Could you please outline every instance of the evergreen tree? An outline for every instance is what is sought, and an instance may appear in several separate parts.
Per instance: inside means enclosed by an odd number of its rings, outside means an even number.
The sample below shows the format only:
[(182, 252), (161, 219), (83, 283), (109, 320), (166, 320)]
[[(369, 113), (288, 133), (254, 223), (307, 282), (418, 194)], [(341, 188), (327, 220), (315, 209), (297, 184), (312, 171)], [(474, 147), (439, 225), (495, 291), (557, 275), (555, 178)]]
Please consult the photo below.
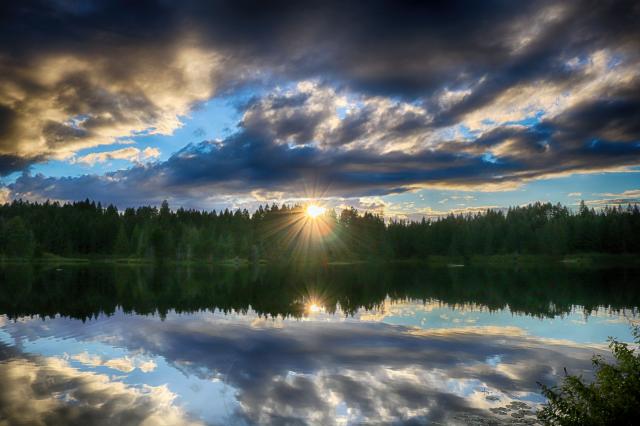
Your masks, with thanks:
[(32, 233), (20, 216), (17, 216), (10, 219), (5, 225), (5, 236), (4, 240), (5, 244), (5, 253), (11, 257), (23, 257), (28, 258), (33, 255), (35, 247), (35, 242)]
[(65, 256), (78, 256), (103, 254), (132, 255), (143, 258), (212, 260), (236, 257), (277, 260), (298, 258), (329, 259), (409, 258), (424, 259), (433, 255), (486, 255), (524, 253), (552, 255), (587, 252), (618, 253), (640, 253), (640, 209), (636, 206), (590, 210), (583, 201), (575, 213), (560, 205), (537, 203), (526, 206), (469, 215), (451, 215), (418, 221), (395, 220), (387, 223), (378, 215), (349, 208), (337, 213), (331, 209), (315, 221), (305, 217), (303, 206), (273, 205), (259, 208), (252, 214), (245, 210), (210, 212), (180, 209), (172, 213), (166, 200), (159, 209), (149, 206), (126, 209), (121, 216), (115, 206), (107, 206), (88, 200), (68, 204), (50, 203), (31, 203), (18, 200), (0, 206), (0, 250), (4, 255), (14, 257), (32, 256), (35, 251)]
[(117, 255), (127, 256), (130, 252), (130, 247), (129, 240), (126, 233), (125, 227), (122, 222), (119, 227), (114, 246), (113, 253)]

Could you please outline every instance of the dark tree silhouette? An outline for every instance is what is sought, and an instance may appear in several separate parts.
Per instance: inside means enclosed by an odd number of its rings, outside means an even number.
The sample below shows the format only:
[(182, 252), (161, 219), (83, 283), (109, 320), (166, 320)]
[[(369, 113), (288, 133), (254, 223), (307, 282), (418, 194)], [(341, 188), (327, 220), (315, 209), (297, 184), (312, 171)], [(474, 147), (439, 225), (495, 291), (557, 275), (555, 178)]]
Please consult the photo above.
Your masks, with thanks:
[(385, 222), (382, 217), (369, 213), (362, 214), (351, 207), (337, 214), (331, 209), (313, 223), (305, 216), (303, 206), (260, 206), (252, 215), (246, 210), (203, 211), (180, 209), (172, 212), (166, 200), (159, 209), (149, 206), (127, 209), (120, 213), (115, 206), (105, 206), (89, 200), (65, 204), (56, 202), (34, 203), (18, 200), (0, 207), (0, 254), (9, 257), (29, 257), (46, 253), (64, 256), (109, 256), (183, 260), (214, 260), (234, 258), (278, 260), (300, 258), (322, 261), (380, 258), (391, 259), (424, 259), (436, 255), (468, 256), (473, 255), (522, 254), (562, 255), (571, 253), (640, 253), (640, 209), (636, 206), (590, 209), (583, 203), (575, 213), (561, 205), (537, 203), (526, 206), (466, 215), (451, 215), (430, 220)]

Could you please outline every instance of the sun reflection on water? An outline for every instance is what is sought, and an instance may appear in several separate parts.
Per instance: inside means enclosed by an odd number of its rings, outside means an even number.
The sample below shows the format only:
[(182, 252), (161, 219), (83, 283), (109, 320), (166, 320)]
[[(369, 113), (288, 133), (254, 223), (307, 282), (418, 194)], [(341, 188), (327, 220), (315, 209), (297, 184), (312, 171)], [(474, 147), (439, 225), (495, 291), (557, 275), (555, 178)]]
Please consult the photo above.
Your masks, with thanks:
[(321, 306), (315, 303), (309, 303), (311, 304), (307, 305), (307, 311), (311, 313), (319, 313), (324, 311), (324, 308)]

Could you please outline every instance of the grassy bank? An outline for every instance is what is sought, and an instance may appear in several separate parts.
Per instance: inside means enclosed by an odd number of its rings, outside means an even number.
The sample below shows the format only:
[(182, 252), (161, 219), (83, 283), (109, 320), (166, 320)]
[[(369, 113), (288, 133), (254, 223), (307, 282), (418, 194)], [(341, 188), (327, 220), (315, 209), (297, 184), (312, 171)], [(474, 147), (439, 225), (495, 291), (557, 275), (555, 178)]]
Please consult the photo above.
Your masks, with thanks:
[[(499, 255), (447, 256), (430, 256), (424, 259), (412, 259), (390, 260), (390, 262), (411, 264), (418, 263), (438, 267), (491, 266), (496, 267), (540, 266), (547, 264), (562, 264), (568, 267), (602, 267), (611, 266), (640, 267), (640, 255), (632, 254), (622, 254), (585, 253), (561, 256), (509, 254)], [(65, 257), (49, 254), (32, 258), (16, 258), (0, 257), (0, 264), (28, 264), (63, 265), (98, 264), (145, 265), (152, 265), (157, 263), (155, 259), (134, 257), (98, 256), (74, 257)], [(197, 260), (164, 260), (162, 263), (176, 265), (216, 265), (240, 267), (252, 264), (250, 260), (243, 258), (236, 257), (227, 259)], [(333, 266), (359, 264), (386, 261), (381, 259), (362, 260), (353, 259), (349, 260), (333, 260), (326, 264)], [(258, 263), (265, 264), (270, 263), (262, 258)]]
[[(159, 262), (155, 259), (134, 257), (93, 256), (79, 257), (66, 257), (49, 254), (32, 258), (10, 257), (0, 257), (0, 264), (37, 264), (58, 266), (59, 265), (77, 265), (100, 264), (143, 265), (153, 265)], [(237, 258), (209, 260), (163, 260), (163, 263), (181, 265), (199, 265), (210, 264), (230, 266), (242, 266), (250, 264), (250, 260), (236, 257)], [(263, 260), (258, 263), (265, 263)]]
[(427, 259), (427, 263), (436, 266), (445, 266), (452, 267), (464, 265), (465, 266), (496, 266), (501, 267), (506, 266), (510, 267), (519, 266), (535, 266), (547, 264), (554, 264), (560, 263), (568, 266), (583, 267), (621, 266), (640, 267), (640, 255), (634, 254), (622, 254), (586, 253), (584, 254), (574, 254), (561, 256), (545, 255), (508, 254), (502, 255), (476, 255), (467, 257), (455, 256), (433, 256)]

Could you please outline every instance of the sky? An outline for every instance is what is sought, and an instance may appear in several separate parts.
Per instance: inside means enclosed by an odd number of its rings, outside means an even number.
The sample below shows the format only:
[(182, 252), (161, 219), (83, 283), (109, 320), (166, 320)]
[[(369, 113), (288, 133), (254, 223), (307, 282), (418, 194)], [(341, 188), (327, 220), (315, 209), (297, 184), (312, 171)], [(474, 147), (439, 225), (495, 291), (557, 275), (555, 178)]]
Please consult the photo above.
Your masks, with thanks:
[(640, 4), (636, 1), (459, 1), (437, 2), (364, 1), (226, 1), (26, 1), (0, 4), (0, 202), (14, 199), (71, 201), (88, 198), (124, 208), (170, 201), (171, 208), (256, 208), (259, 204), (317, 202), (336, 209), (348, 206), (409, 219), (550, 201), (576, 207), (581, 200), (594, 207), (640, 203)]
[[(449, 425), (459, 414), (505, 406), (516, 400), (534, 405), (543, 402), (537, 382), (551, 384), (567, 364), (571, 373), (590, 374), (593, 352), (606, 357), (606, 337), (611, 334), (632, 342), (633, 336), (624, 317), (602, 311), (588, 318), (579, 310), (553, 318), (535, 318), (505, 309), (492, 313), (479, 306), (451, 306), (437, 302), (386, 301), (378, 310), (360, 311), (353, 316), (312, 312), (302, 319), (266, 318), (251, 310), (241, 315), (221, 311), (176, 314), (170, 310), (164, 317), (126, 313), (119, 309), (111, 315), (100, 315), (85, 321), (57, 316), (50, 319), (22, 318), (16, 322), (0, 315), (0, 358), (0, 373), (5, 381), (0, 394), (13, 405), (4, 414), (10, 420), (35, 423), (53, 422), (71, 425), (78, 417), (91, 424), (114, 424), (114, 419), (149, 418), (149, 424), (210, 424), (299, 423), (299, 418), (310, 424), (389, 423), (415, 415)], [(61, 401), (73, 400), (76, 410), (69, 410)]]

